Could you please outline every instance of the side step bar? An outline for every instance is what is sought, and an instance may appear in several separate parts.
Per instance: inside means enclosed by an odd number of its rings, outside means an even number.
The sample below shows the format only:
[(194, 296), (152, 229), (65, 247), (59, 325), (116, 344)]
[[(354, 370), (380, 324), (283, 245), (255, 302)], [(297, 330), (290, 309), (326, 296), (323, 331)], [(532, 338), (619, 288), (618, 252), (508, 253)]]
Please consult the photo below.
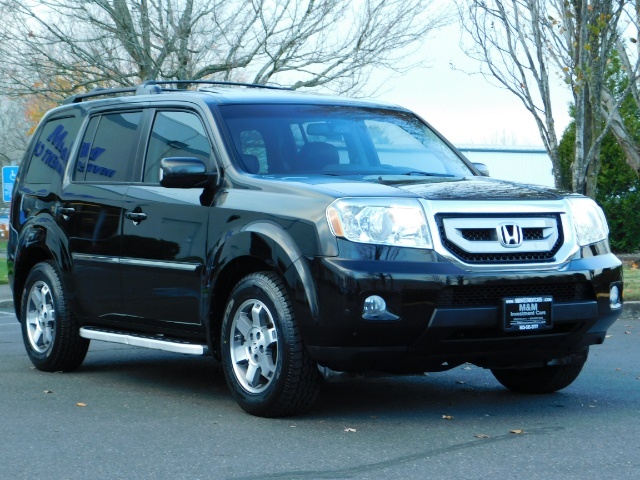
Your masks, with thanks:
[(80, 336), (84, 338), (141, 347), (178, 353), (194, 355), (208, 355), (208, 346), (173, 338), (161, 337), (155, 335), (148, 335), (136, 333), (109, 330), (92, 327), (81, 327), (79, 331)]

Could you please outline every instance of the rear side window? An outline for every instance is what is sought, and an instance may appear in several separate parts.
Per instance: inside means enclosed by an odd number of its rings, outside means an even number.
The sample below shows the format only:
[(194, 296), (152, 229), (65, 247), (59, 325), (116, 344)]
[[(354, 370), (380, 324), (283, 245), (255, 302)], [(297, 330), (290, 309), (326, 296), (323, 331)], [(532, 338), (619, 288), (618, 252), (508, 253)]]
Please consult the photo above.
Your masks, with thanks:
[(34, 147), (25, 178), (26, 182), (33, 184), (39, 183), (50, 184), (53, 175), (58, 175), (62, 177), (68, 161), (71, 148), (74, 140), (78, 132), (79, 122), (77, 118), (73, 117), (50, 119), (43, 127)]
[(201, 159), (207, 166), (211, 152), (211, 147), (200, 118), (194, 113), (182, 111), (163, 111), (157, 113), (153, 125), (147, 151), (143, 181), (147, 183), (160, 183), (160, 163), (163, 158), (176, 157), (185, 157)]
[(111, 113), (93, 117), (90, 121), (83, 137), (74, 174), (74, 180), (82, 182), (100, 183), (105, 182), (129, 182), (139, 142), (139, 130), (143, 112)]

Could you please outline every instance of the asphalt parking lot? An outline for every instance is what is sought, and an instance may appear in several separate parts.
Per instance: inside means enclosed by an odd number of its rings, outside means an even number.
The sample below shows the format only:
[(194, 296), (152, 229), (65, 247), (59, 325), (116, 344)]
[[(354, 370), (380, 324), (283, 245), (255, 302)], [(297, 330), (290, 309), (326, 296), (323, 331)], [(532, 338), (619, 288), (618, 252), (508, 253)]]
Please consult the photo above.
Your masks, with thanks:
[(410, 377), (380, 378), (338, 378), (327, 383), (316, 406), (305, 416), (281, 419), (260, 419), (243, 413), (230, 397), (220, 368), (211, 359), (159, 352), (126, 346), (93, 342), (84, 365), (74, 373), (45, 373), (35, 370), (24, 353), (18, 321), (6, 306), (0, 310), (0, 478), (93, 479), (316, 479), (446, 478), (451, 479), (640, 479), (640, 440), (640, 314), (630, 311), (614, 325), (604, 345), (593, 347), (583, 373), (574, 384), (557, 394), (538, 396), (514, 395), (501, 388), (488, 372), (468, 364), (448, 372)]

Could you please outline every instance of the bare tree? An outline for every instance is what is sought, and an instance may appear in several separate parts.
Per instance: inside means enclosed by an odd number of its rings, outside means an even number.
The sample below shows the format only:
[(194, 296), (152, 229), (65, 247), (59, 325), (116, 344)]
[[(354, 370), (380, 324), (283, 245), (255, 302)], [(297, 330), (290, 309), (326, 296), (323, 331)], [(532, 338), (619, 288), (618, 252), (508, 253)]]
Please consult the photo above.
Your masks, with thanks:
[[(615, 48), (618, 54), (628, 84), (626, 90), (635, 103), (637, 109), (640, 113), (640, 1), (634, 0), (629, 2), (623, 16), (620, 28), (621, 34), (617, 40)], [(604, 112), (611, 117), (611, 130), (626, 155), (628, 164), (640, 177), (640, 147), (629, 131), (617, 108), (620, 102), (621, 94), (616, 95), (614, 92), (604, 91), (602, 105)]]
[(145, 80), (172, 79), (207, 79), (289, 84), (295, 88), (324, 86), (334, 91), (356, 93), (364, 84), (371, 69), (381, 67), (397, 70), (411, 66), (404, 61), (426, 34), (446, 21), (445, 13), (436, 11), (432, 0), (48, 0), (3, 0), (5, 7), (3, 22), (7, 39), (0, 44), (0, 77), (6, 81), (4, 88), (12, 93), (45, 93), (55, 96), (98, 86), (129, 86)]
[(24, 103), (21, 99), (11, 98), (0, 96), (0, 166), (12, 165), (20, 161), (23, 153), (26, 148), (28, 140), (28, 123), (24, 115), (25, 109)]
[[(605, 79), (609, 55), (620, 39), (618, 26), (630, 3), (628, 0), (464, 0), (459, 3), (462, 24), (473, 40), (473, 46), (467, 50), (468, 55), (482, 62), (485, 74), (494, 78), (520, 99), (536, 121), (542, 140), (552, 161), (555, 181), (558, 187), (570, 186), (575, 191), (595, 197), (597, 176), (600, 168), (599, 157), (600, 145), (617, 112), (621, 98), (607, 91)], [(562, 178), (558, 150), (558, 141), (552, 108), (553, 76), (562, 78), (573, 95), (576, 112), (576, 147), (571, 179)], [(620, 123), (620, 132), (628, 141), (631, 137)]]

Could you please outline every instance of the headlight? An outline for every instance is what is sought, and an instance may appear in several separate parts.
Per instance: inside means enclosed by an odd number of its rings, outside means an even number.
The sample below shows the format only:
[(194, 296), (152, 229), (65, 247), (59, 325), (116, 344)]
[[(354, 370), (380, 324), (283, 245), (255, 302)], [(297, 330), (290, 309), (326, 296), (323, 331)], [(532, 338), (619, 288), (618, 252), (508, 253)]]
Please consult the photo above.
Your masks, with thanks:
[(335, 235), (356, 242), (375, 244), (422, 248), (433, 248), (424, 212), (419, 202), (415, 199), (373, 198), (348, 198), (336, 200), (327, 209), (327, 217), (332, 230)]
[(601, 208), (592, 199), (579, 197), (580, 198), (569, 198), (567, 199), (571, 207), (571, 212), (578, 242), (582, 246), (589, 245), (604, 240), (608, 238), (609, 231), (605, 216)]

